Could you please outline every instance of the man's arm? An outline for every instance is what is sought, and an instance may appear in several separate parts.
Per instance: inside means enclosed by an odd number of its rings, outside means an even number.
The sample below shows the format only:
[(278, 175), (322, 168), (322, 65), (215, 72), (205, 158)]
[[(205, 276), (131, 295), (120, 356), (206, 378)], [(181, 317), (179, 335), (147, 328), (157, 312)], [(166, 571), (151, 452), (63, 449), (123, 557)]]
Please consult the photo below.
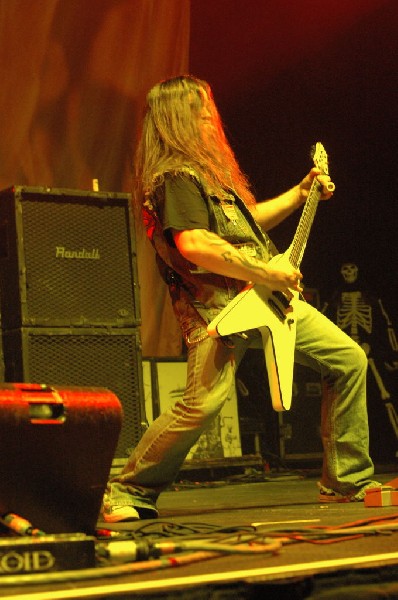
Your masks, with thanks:
[(241, 280), (264, 285), (275, 291), (280, 291), (288, 294), (290, 288), (301, 292), (300, 281), (302, 277), (300, 272), (292, 266), (287, 267), (286, 270), (280, 270), (268, 264), (253, 257), (249, 257), (217, 235), (204, 229), (194, 229), (181, 231), (173, 230), (173, 235), (176, 246), (180, 253), (189, 261), (196, 265), (214, 273)]
[(325, 200), (330, 199), (334, 192), (327, 189), (327, 185), (332, 183), (328, 175), (320, 175), (320, 170), (313, 168), (303, 180), (297, 185), (273, 199), (263, 201), (258, 203), (252, 207), (249, 207), (255, 219), (264, 230), (268, 231), (280, 223), (302, 205), (306, 201), (314, 178), (317, 177), (319, 182), (323, 185), (323, 187), (320, 199)]

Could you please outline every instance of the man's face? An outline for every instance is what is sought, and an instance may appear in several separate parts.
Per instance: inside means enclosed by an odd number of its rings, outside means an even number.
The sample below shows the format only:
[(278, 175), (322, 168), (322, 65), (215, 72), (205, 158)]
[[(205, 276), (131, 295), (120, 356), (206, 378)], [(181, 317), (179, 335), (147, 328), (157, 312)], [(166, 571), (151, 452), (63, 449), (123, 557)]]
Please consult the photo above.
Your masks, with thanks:
[(199, 113), (199, 128), (202, 138), (205, 143), (209, 142), (212, 135), (215, 131), (215, 127), (212, 115), (210, 103), (211, 102), (206, 91), (203, 89), (202, 96), (203, 103)]

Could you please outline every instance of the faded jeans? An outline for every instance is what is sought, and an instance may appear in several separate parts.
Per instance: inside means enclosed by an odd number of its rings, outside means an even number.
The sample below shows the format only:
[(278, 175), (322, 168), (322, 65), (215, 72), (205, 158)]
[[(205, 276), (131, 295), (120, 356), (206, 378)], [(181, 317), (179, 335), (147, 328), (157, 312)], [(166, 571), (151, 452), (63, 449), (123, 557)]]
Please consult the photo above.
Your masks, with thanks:
[[(188, 452), (219, 412), (230, 395), (234, 385), (236, 369), (248, 346), (262, 348), (262, 339), (257, 329), (248, 332), (248, 340), (234, 336), (235, 348), (231, 350), (219, 339), (209, 338), (188, 347), (188, 379), (184, 396), (152, 423), (129, 458), (121, 474), (113, 478), (109, 484), (103, 501), (113, 505), (132, 505), (139, 509), (147, 509), (152, 516), (156, 515), (156, 501), (160, 493), (174, 481)], [(374, 469), (369, 453), (368, 421), (366, 399), (366, 382), (367, 360), (365, 353), (356, 343), (333, 323), (309, 304), (302, 301), (297, 303), (296, 361), (319, 372), (323, 382), (321, 417), (321, 432), (324, 454), (321, 484), (344, 495), (354, 494), (370, 482)]]

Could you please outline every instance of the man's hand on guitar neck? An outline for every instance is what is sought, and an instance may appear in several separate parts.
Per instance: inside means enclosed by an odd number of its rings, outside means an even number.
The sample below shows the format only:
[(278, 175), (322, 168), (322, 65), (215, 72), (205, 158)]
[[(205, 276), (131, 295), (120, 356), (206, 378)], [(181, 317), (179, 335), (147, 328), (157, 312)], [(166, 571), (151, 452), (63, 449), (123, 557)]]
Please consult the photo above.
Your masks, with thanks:
[(319, 198), (321, 200), (329, 200), (333, 195), (335, 189), (335, 185), (331, 180), (330, 175), (322, 173), (321, 169), (314, 167), (299, 184), (300, 198), (301, 196), (301, 203), (305, 202), (307, 198), (315, 177), (319, 183), (322, 187), (321, 194)]
[(335, 187), (328, 174), (323, 174), (320, 169), (314, 167), (302, 180), (301, 182), (278, 196), (258, 203), (248, 207), (256, 221), (265, 231), (269, 231), (302, 206), (306, 201), (315, 177), (322, 187), (321, 191), (320, 200), (327, 200), (331, 198)]

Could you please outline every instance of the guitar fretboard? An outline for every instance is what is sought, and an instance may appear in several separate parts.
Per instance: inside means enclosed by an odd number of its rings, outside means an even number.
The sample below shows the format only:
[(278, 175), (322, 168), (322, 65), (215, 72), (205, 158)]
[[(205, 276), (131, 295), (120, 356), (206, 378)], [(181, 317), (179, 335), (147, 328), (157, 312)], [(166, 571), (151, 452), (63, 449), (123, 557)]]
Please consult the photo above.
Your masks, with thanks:
[(304, 206), (298, 226), (294, 237), (291, 246), (289, 261), (295, 268), (299, 268), (301, 263), (312, 226), (317, 208), (321, 190), (321, 186), (315, 178), (309, 191), (309, 195)]

